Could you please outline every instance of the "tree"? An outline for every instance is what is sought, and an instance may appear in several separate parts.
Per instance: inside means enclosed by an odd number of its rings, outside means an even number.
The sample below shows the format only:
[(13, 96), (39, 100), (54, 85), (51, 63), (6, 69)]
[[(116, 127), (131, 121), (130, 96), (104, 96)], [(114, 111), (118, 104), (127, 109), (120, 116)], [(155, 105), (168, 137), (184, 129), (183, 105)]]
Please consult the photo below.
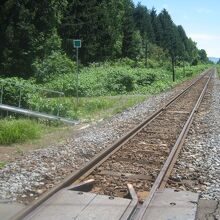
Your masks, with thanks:
[(202, 49), (198, 51), (199, 58), (199, 62), (200, 61), (203, 63), (207, 63), (209, 60), (207, 56), (206, 51), (203, 49)]
[(188, 62), (194, 65), (196, 64), (197, 66), (198, 60), (198, 51), (197, 47), (196, 42), (194, 42), (190, 37), (188, 40), (188, 51), (187, 51), (189, 55)]
[(159, 46), (161, 46), (162, 33), (162, 29), (160, 21), (157, 15), (156, 9), (154, 8), (153, 7), (150, 13), (152, 26), (154, 34), (154, 38), (152, 39), (152, 43), (156, 43)]
[(135, 58), (137, 52), (133, 53), (135, 42), (134, 43), (135, 31), (135, 26), (133, 14), (134, 9), (134, 5), (132, 1), (130, 0), (125, 0), (126, 5), (123, 22), (122, 27), (123, 36), (122, 41), (122, 57)]
[(82, 41), (82, 47), (80, 51), (80, 59), (82, 63), (86, 64), (90, 62), (103, 61), (109, 59), (117, 58), (121, 56), (122, 44), (122, 24), (124, 15), (125, 5), (124, 0), (104, 0), (100, 1), (96, 0), (84, 1), (71, 1), (69, 0), (69, 4), (65, 13), (60, 29), (60, 33), (64, 42), (63, 47), (71, 57), (73, 53), (72, 47), (68, 44), (68, 39), (80, 38)]
[(95, 61), (95, 57), (97, 49), (101, 46), (97, 40), (97, 33), (99, 33), (98, 24), (99, 23), (98, 18), (98, 3), (96, 0), (84, 1), (69, 1), (69, 3), (60, 28), (60, 33), (64, 42), (64, 47), (70, 56), (74, 55), (73, 54), (73, 46), (68, 44), (68, 39), (82, 39), (82, 47), (79, 54), (81, 62), (84, 63)]
[(189, 52), (188, 43), (188, 38), (185, 32), (185, 31), (181, 25), (178, 25), (177, 28), (179, 35), (181, 41), (183, 45), (182, 46), (183, 51), (182, 52), (181, 56), (184, 61), (187, 60), (188, 56), (189, 58), (188, 50)]
[(154, 41), (155, 38), (153, 28), (152, 26), (150, 13), (147, 8), (139, 3), (135, 9), (134, 10), (134, 18), (136, 29), (138, 29), (142, 38), (142, 53), (145, 59), (145, 63), (146, 67), (148, 65), (147, 63), (149, 50), (149, 46), (150, 42)]
[(146, 64), (149, 56), (153, 59), (154, 53), (157, 58), (159, 50), (171, 57), (172, 63), (177, 64), (177, 58), (195, 64), (199, 62), (207, 62), (207, 56), (204, 50), (198, 50), (195, 42), (188, 38), (182, 26), (176, 26), (173, 21), (167, 10), (163, 10), (157, 15), (155, 8), (149, 11), (145, 6), (139, 4), (135, 7), (132, 0), (44, 0), (40, 1), (22, 0), (2, 0), (0, 7), (0, 68), (1, 74), (9, 76), (19, 76), (27, 78), (34, 75), (34, 70), (35, 64), (39, 64), (46, 61), (50, 62), (53, 55), (57, 54), (57, 57), (63, 57), (63, 49), (72, 59), (75, 54), (72, 44), (72, 39), (80, 38), (82, 41), (82, 47), (80, 50), (80, 61), (84, 64), (88, 64), (92, 62), (101, 62), (126, 57), (136, 60), (140, 58), (145, 58)]
[(122, 26), (124, 11), (125, 6), (122, 0), (105, 0), (100, 4), (99, 9), (99, 32), (97, 40), (99, 41), (102, 46), (98, 49), (97, 57), (98, 56), (98, 60), (102, 60), (118, 58), (121, 57), (122, 41)]
[(142, 37), (145, 41), (147, 40), (152, 41), (154, 40), (154, 36), (153, 27), (152, 27), (150, 14), (148, 10), (145, 6), (143, 6), (139, 3), (135, 9), (134, 10), (134, 19), (136, 28), (139, 30)]
[[(51, 50), (56, 49), (60, 45), (57, 39), (59, 38), (56, 31), (62, 17), (63, 12), (67, 4), (66, 0), (33, 1), (29, 0), (20, 1), (12, 0), (6, 0), (1, 4), (0, 11), (0, 20), (1, 30), (0, 35), (1, 39), (0, 46), (0, 56), (1, 62), (0, 67), (0, 71), (9, 76), (15, 75), (25, 77), (30, 77), (33, 72), (32, 68), (32, 64), (36, 58), (42, 59), (49, 54)], [(56, 40), (53, 43), (52, 40)]]

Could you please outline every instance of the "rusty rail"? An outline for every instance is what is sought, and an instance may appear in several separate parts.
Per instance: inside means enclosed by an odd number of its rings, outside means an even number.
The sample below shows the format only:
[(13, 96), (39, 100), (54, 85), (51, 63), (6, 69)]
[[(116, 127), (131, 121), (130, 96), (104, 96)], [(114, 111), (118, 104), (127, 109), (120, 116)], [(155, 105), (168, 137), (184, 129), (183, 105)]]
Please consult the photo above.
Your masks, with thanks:
[(212, 76), (212, 73), (211, 73), (199, 97), (191, 113), (182, 130), (178, 138), (169, 155), (158, 176), (153, 186), (152, 187), (148, 197), (147, 198), (144, 202), (138, 214), (135, 219), (136, 220), (142, 220), (155, 194), (160, 187), (160, 189), (164, 188), (171, 173), (173, 166), (174, 166), (182, 147), (186, 136), (192, 123), (194, 115), (199, 107), (200, 104), (204, 96), (209, 82)]
[(210, 68), (202, 73), (202, 76), (200, 77), (192, 83), (185, 89), (169, 101), (162, 107), (151, 115), (144, 121), (137, 126), (129, 132), (123, 136), (121, 138), (106, 149), (105, 149), (96, 156), (89, 162), (80, 170), (77, 171), (70, 175), (66, 178), (59, 184), (41, 196), (38, 200), (34, 201), (34, 202), (11, 218), (11, 220), (20, 220), (22, 219), (34, 210), (53, 195), (60, 190), (68, 186), (74, 182), (82, 178), (86, 173), (86, 176), (88, 172), (91, 173), (98, 165), (102, 163), (106, 160), (114, 153), (120, 149), (123, 144), (127, 142), (134, 136), (144, 127), (148, 124), (156, 117), (161, 114), (164, 110), (180, 97), (188, 91), (191, 87), (208, 74), (211, 70)]

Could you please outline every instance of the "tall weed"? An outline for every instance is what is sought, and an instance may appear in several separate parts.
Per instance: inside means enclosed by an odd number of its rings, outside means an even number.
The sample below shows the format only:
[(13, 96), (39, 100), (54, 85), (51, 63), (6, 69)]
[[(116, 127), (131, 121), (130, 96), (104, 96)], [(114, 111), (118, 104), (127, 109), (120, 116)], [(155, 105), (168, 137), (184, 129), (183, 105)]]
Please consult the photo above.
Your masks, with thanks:
[(34, 139), (40, 137), (41, 131), (42, 129), (41, 125), (40, 125), (35, 122), (30, 120), (26, 120), (22, 119), (16, 120), (15, 119), (9, 120), (3, 119), (5, 120), (0, 120), (0, 144), (7, 144), (18, 143), (23, 142), (30, 139)]

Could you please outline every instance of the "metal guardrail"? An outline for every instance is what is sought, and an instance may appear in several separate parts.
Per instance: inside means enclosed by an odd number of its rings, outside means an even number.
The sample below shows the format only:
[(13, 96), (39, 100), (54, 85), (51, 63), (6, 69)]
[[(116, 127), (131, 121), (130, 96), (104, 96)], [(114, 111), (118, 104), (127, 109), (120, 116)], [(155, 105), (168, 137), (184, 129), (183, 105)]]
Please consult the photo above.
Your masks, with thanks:
[[(62, 92), (54, 90), (42, 88), (39, 88), (35, 86), (25, 85), (21, 85), (15, 82), (10, 82), (6, 80), (2, 79), (0, 79), (0, 86), (1, 84), (0, 91), (0, 104), (3, 104), (4, 89), (4, 86), (9, 85), (13, 85), (19, 89), (18, 106), (14, 106), (20, 108), (21, 108), (22, 94), (22, 89), (27, 88), (31, 88), (36, 90), (37, 91), (42, 91), (54, 94), (56, 94), (60, 97), (65, 95), (64, 92)], [(59, 111), (60, 108), (58, 106), (58, 111), (57, 116), (59, 117), (60, 112)], [(5, 104), (7, 105), (7, 103), (4, 103)]]
[[(21, 107), (22, 93), (22, 89), (27, 88), (32, 88), (36, 90), (37, 91), (41, 91), (57, 94), (59, 97), (64, 96), (64, 93), (62, 92), (49, 89), (35, 87), (35, 86), (24, 85), (20, 85), (16, 83), (12, 82), (8, 82), (7, 80), (0, 79), (0, 110), (21, 114), (32, 117), (45, 119), (49, 120), (58, 121), (68, 124), (74, 125), (79, 123), (79, 121), (66, 118), (62, 117), (59, 116), (60, 112), (60, 108), (58, 106), (58, 110), (57, 115), (53, 115), (49, 114), (22, 108)], [(16, 87), (18, 87), (19, 91), (18, 106), (13, 106), (5, 104), (3, 104), (4, 88), (5, 85), (13, 85)]]
[(64, 122), (62, 123), (70, 124), (74, 125), (79, 123), (79, 121), (69, 119), (57, 116), (51, 115), (44, 113), (42, 113), (30, 110), (24, 109), (17, 107), (1, 104), (0, 105), (0, 110), (8, 111), (16, 113), (21, 114), (28, 116), (50, 120)]
[(30, 88), (30, 87), (39, 91), (43, 91), (51, 93), (58, 94), (60, 96), (64, 96), (64, 92), (62, 92), (54, 90), (42, 88), (40, 88), (33, 86), (22, 85), (12, 82), (8, 82), (7, 80), (1, 79), (0, 80), (1, 87), (0, 104), (3, 104), (4, 87), (4, 86), (8, 84), (10, 85), (14, 85), (14, 86), (19, 88), (19, 98), (18, 107), (22, 106), (21, 105), (21, 101), (22, 91), (23, 88)]

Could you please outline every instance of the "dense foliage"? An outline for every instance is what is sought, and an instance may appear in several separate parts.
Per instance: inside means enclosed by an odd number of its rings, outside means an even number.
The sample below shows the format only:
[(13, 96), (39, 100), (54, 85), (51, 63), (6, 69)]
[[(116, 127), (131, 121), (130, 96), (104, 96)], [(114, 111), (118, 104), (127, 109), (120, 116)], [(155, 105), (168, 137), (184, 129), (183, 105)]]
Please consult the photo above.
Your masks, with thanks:
[(99, 62), (127, 57), (137, 62), (141, 59), (144, 59), (145, 66), (151, 67), (151, 62), (155, 60), (160, 62), (171, 61), (177, 65), (183, 61), (195, 65), (199, 63), (208, 61), (206, 51), (197, 49), (195, 42), (188, 38), (182, 26), (175, 25), (166, 9), (164, 9), (158, 14), (154, 8), (150, 10), (139, 3), (136, 7), (131, 0), (84, 0), (80, 1), (76, 0), (57, 0), (39, 1), (3, 0), (0, 6), (0, 69), (1, 75), (8, 76), (20, 76), (26, 78), (36, 76), (40, 82), (45, 81), (56, 75), (70, 72), (74, 66), (66, 56), (66, 53), (72, 60), (75, 53), (73, 49), (71, 39), (78, 38), (82, 39), (82, 47), (80, 50), (80, 59), (83, 64), (87, 64), (93, 62)]
[[(91, 97), (89, 98), (97, 97), (95, 107), (87, 98), (87, 104), (83, 104), (83, 107), (96, 108), (99, 106), (98, 99), (102, 100), (103, 96), (121, 95), (126, 94), (130, 95), (137, 94), (154, 94), (162, 91), (176, 84), (172, 83), (170, 71), (163, 68), (148, 69), (140, 66), (135, 68), (131, 67), (135, 64), (130, 60), (123, 60), (116, 64), (106, 63), (102, 65), (96, 65), (94, 64), (88, 67), (84, 67), (79, 76), (80, 81), (79, 88), (79, 96), (82, 97)], [(52, 78), (46, 83), (36, 86), (29, 80), (23, 80), (15, 78), (7, 78), (1, 81), (4, 88), (3, 101), (4, 104), (9, 104), (14, 106), (18, 106), (19, 95), (20, 93), (20, 87), (22, 92), (21, 107), (29, 108), (33, 110), (66, 117), (71, 117), (76, 118), (78, 109), (77, 108), (76, 103), (72, 97), (76, 96), (76, 85), (75, 74), (69, 73), (65, 73), (65, 74)], [(177, 83), (200, 72), (207, 67), (205, 65), (201, 65), (197, 66), (188, 66), (184, 68), (181, 67), (176, 69), (176, 83)], [(67, 99), (62, 96), (56, 97), (58, 95), (53, 93), (53, 90), (63, 91), (66, 97), (71, 97)], [(49, 88), (46, 91), (41, 89), (43, 86)], [(108, 103), (103, 105), (108, 106)], [(104, 100), (100, 102), (103, 104)], [(16, 81), (16, 87), (14, 84)]]
[(2, 100), (0, 101), (3, 103), (14, 106), (19, 106), (25, 108), (29, 106), (28, 104), (28, 100), (32, 97), (32, 95), (36, 93), (37, 89), (37, 85), (33, 85), (33, 81), (29, 80), (25, 80), (17, 77), (9, 77), (11, 78), (0, 79), (0, 84), (1, 92), (0, 92)]

